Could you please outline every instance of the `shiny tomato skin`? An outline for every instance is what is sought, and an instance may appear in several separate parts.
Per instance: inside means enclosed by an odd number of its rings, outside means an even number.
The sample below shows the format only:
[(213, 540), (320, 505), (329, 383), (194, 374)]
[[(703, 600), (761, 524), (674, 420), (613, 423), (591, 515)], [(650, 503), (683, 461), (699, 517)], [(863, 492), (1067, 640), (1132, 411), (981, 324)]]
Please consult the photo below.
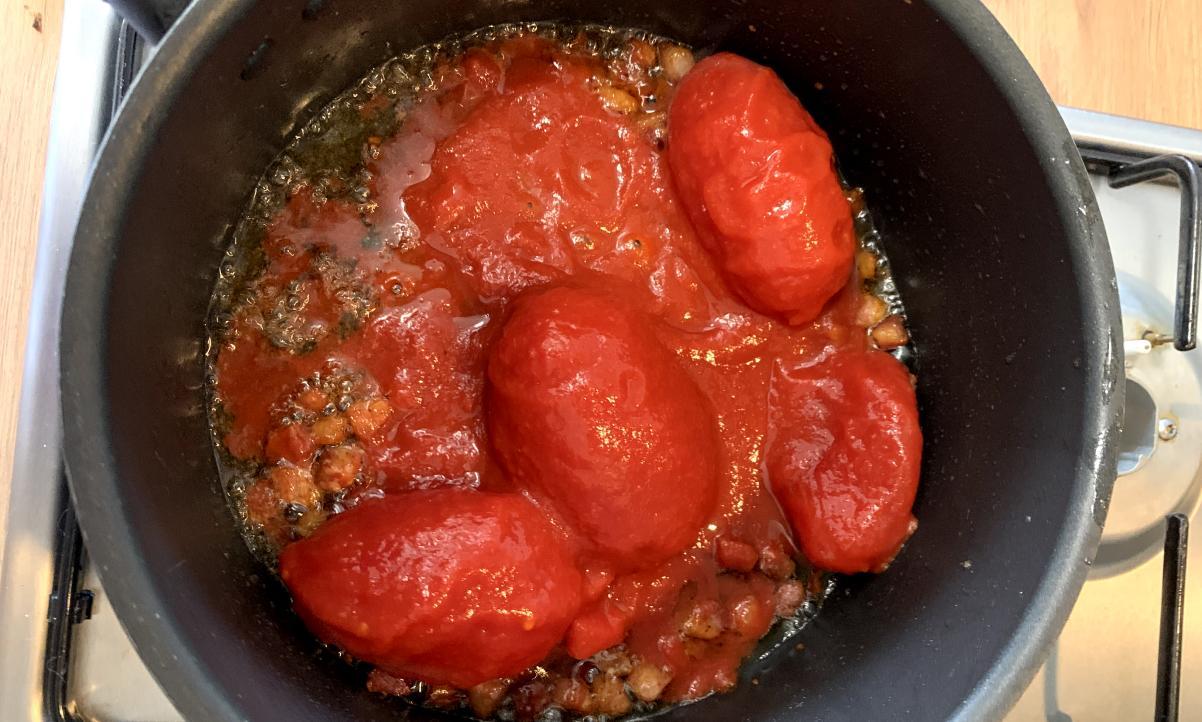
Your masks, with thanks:
[(490, 382), (490, 432), (501, 463), (518, 485), (548, 499), (600, 555), (620, 570), (639, 568), (665, 560), (693, 543), (702, 524), (714, 506), (717, 489), (714, 421), (706, 399), (652, 332), (649, 319), (612, 293), (566, 286), (536, 292), (521, 298), (492, 350), (488, 371)]
[(917, 525), (911, 512), (918, 483), (922, 443), (915, 396), (907, 369), (889, 354), (874, 350), (837, 351), (815, 365), (780, 373), (774, 380), (770, 399), (771, 425), (766, 454), (767, 471), (771, 488), (785, 511), (806, 557), (817, 567), (830, 571), (848, 573), (883, 571)]
[(781, 317), (795, 325), (814, 320), (829, 300), (850, 278), (855, 242), (851, 208), (835, 173), (833, 150), (825, 134), (771, 69), (726, 52), (703, 59), (682, 79), (669, 111), (668, 157), (672, 176), (682, 201), (701, 237), (715, 255), (726, 277), (748, 304), (764, 313)]
[(580, 606), (581, 577), (562, 539), (536, 508), (519, 495), (442, 489), (397, 494), (364, 502), (324, 523), (312, 536), (287, 546), (280, 555), (280, 574), (293, 595), (296, 611), (317, 635), (394, 676), (465, 688), (495, 678), (515, 675), (544, 658), (561, 639)]

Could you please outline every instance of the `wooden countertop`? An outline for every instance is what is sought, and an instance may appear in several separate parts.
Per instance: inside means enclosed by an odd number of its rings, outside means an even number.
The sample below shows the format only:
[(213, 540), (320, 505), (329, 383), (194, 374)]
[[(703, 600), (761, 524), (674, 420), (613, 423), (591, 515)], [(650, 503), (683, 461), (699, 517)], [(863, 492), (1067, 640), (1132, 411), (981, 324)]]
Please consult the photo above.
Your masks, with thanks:
[[(1202, 0), (984, 0), (1023, 48), (1058, 103), (1202, 129)], [(35, 248), (50, 102), (62, 17), (62, 0), (3, 0), (0, 4), (0, 248), (0, 396), (0, 488), (10, 475)], [(0, 515), (6, 514), (7, 495), (0, 495)]]
[(1007, 30), (1011, 33), (1059, 104), (1095, 110), (1202, 129), (1202, 0), (983, 0)]

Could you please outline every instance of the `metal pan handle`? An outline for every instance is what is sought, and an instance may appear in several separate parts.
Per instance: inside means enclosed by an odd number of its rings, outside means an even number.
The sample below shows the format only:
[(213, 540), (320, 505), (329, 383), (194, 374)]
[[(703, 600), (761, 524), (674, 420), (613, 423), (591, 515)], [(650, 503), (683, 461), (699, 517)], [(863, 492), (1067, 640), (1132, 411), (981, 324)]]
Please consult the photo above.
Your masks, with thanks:
[(115, 10), (149, 43), (158, 43), (178, 17), (182, 14), (190, 0), (108, 0)]
[(1179, 704), (1184, 612), (1185, 580), (1189, 522), (1184, 514), (1176, 513), (1167, 517), (1162, 580), (1162, 601), (1156, 696), (1155, 722), (1177, 722), (1179, 714)]
[(1181, 192), (1180, 231), (1173, 337), (1174, 347), (1181, 351), (1193, 350), (1197, 344), (1199, 289), (1199, 276), (1202, 271), (1202, 251), (1199, 240), (1202, 235), (1202, 172), (1194, 161), (1183, 155), (1163, 155), (1117, 167), (1109, 174), (1108, 181), (1110, 186), (1117, 189), (1161, 177), (1172, 176), (1177, 179)]

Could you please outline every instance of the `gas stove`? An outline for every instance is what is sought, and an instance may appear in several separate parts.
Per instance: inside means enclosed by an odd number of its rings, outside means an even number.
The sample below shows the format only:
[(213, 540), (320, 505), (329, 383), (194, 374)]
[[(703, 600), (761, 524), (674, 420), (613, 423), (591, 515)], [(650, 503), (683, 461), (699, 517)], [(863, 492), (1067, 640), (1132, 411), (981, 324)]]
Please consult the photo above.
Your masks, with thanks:
[[(1202, 544), (1186, 554), (1183, 544), (1170, 543), (1169, 572), (1188, 562), (1196, 570), (1187, 582), (1165, 571), (1166, 516), (1175, 513), (1202, 523), (1199, 501), (1202, 475), (1202, 350), (1183, 350), (1190, 307), (1175, 308), (1179, 279), (1182, 193), (1175, 183), (1145, 182), (1117, 189), (1114, 174), (1135, 161), (1172, 153), (1202, 161), (1202, 132), (1066, 108), (1061, 111), (1090, 167), (1117, 269), (1127, 361), (1127, 403), (1118, 478), (1101, 546), (1076, 606), (1047, 661), (1007, 718), (1008, 722), (1122, 721), (1148, 718), (1156, 707), (1159, 679), (1170, 682), (1175, 648), (1187, 679), (1202, 672)], [(97, 144), (144, 54), (139, 40), (101, 0), (67, 0), (55, 95), (14, 469), (11, 479), (0, 479), (0, 510), (8, 509), (0, 521), (0, 720), (96, 720), (100, 722), (165, 722), (181, 718), (137, 656), (112, 610), (80, 539), (61, 472), (58, 389), (58, 319), (75, 218)], [(1180, 647), (1161, 640), (1161, 611), (1180, 603), (1182, 593), (1193, 602), (1180, 617)], [(1202, 721), (1202, 688), (1186, 685), (1180, 689), (1180, 719)], [(1200, 250), (1187, 247), (1183, 262)]]

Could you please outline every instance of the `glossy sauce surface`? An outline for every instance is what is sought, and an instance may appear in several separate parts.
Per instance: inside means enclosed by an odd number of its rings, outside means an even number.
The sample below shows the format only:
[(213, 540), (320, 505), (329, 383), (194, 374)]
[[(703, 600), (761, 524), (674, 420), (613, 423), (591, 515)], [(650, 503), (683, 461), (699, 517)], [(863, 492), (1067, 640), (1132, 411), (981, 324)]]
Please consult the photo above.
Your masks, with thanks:
[[(672, 109), (686, 133), (665, 139), (666, 113), (678, 76), (663, 59), (679, 47), (638, 41), (606, 62), (586, 47), (521, 33), (440, 63), (430, 88), (405, 112), (395, 136), (369, 139), (362, 156), (369, 176), (366, 198), (331, 197), (299, 183), (269, 223), (262, 244), (263, 264), (223, 335), (215, 366), (225, 448), (252, 474), (243, 502), (249, 523), (284, 551), (280, 564), (302, 615), (319, 636), (380, 667), (374, 688), (403, 694), (415, 681), (464, 688), (500, 676), (519, 710), (527, 697), (582, 713), (621, 714), (640, 704), (694, 699), (734, 685), (737, 666), (774, 622), (822, 592), (814, 566), (835, 570), (852, 557), (878, 569), (909, 534), (920, 440), (908, 374), (865, 331), (886, 316), (885, 304), (863, 288), (873, 258), (852, 260), (851, 202), (838, 185), (824, 137), (793, 98), (774, 142), (808, 131), (811, 157), (785, 163), (758, 204), (801, 176), (819, 175), (804, 207), (835, 239), (815, 264), (786, 247), (732, 247), (714, 204), (679, 197), (723, 161), (695, 138), (689, 107)], [(863, 441), (898, 436), (886, 427), (903, 417), (905, 438), (880, 451), (897, 477), (878, 486), (888, 523), (865, 551), (821, 528), (813, 470), (785, 447), (834, 415), (859, 414), (863, 395), (823, 386), (827, 411), (799, 412), (817, 393), (798, 385), (845, 354), (881, 371), (890, 407), (818, 450), (829, 481), (863, 461)], [(504, 607), (471, 576), (495, 566), (511, 570), (516, 590), (534, 588), (516, 561), (540, 556), (546, 588), (517, 606), (540, 610), (534, 638), (494, 625), (499, 651), (457, 671), (450, 660), (480, 640), (478, 628), (436, 624), (411, 587), (413, 574), (444, 575), (447, 595), (462, 597), (446, 619), (477, 619)], [(394, 562), (418, 565), (401, 576), (350, 560), (361, 548), (413, 536), (415, 529), (442, 529), (450, 544), (422, 563), (409, 544)], [(479, 504), (502, 509), (511, 526), (467, 532), (461, 516)], [(783, 103), (752, 63), (742, 84), (754, 104)], [(478, 715), (489, 716), (503, 696), (472, 690), (466, 698)], [(382, 596), (393, 600), (371, 613), (366, 633), (347, 620)], [(401, 622), (425, 626), (425, 647), (405, 647)], [(795, 272), (812, 274), (805, 283), (763, 286), (755, 280)], [(523, 683), (519, 670), (543, 658), (552, 675)], [(750, 229), (762, 238), (799, 221), (786, 219)], [(571, 671), (590, 658), (598, 674), (582, 681)], [(391, 618), (388, 634), (372, 635), (377, 619)], [(597, 690), (613, 678), (626, 697)], [(337, 577), (382, 585), (331, 584)]]

